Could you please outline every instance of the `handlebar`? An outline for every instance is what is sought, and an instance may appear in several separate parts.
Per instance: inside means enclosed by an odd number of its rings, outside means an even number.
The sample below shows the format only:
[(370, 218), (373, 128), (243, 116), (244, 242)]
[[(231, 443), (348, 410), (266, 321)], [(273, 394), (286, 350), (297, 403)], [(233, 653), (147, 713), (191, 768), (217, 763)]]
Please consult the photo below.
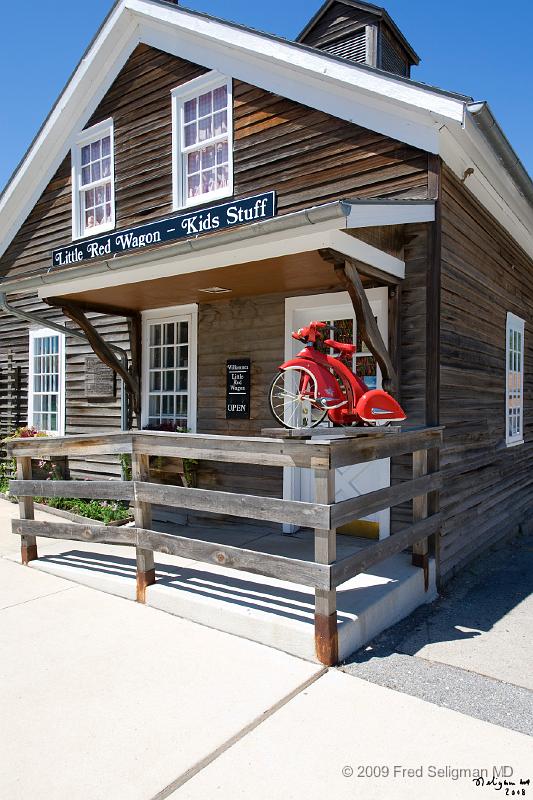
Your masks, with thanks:
[(333, 332), (340, 330), (337, 326), (318, 321), (314, 321), (309, 324), (309, 326), (301, 328), (297, 331), (292, 333), (292, 337), (297, 340), (301, 341), (305, 343), (310, 342), (314, 344), (318, 335), (320, 330), (327, 329)]

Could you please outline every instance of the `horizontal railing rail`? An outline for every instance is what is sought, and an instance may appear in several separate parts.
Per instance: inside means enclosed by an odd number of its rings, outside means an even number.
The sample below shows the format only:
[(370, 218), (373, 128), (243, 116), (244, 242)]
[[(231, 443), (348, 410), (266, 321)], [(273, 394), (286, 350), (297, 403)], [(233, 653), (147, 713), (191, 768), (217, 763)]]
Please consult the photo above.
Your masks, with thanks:
[[(315, 591), (315, 635), (317, 654), (322, 663), (337, 663), (336, 589), (351, 578), (411, 546), (413, 563), (423, 568), (425, 583), (428, 587), (429, 537), (438, 535), (442, 522), (437, 500), (443, 479), (438, 468), (438, 453), (444, 430), (439, 427), (377, 433), (346, 437), (302, 440), (140, 432), (69, 437), (10, 440), (7, 444), (10, 453), (17, 458), (17, 479), (10, 482), (10, 492), (19, 498), (20, 519), (12, 521), (12, 531), (21, 537), (23, 563), (37, 559), (36, 536), (135, 547), (137, 567), (137, 600), (144, 602), (147, 587), (156, 581), (154, 551), (311, 586)], [(150, 481), (150, 457), (159, 455), (281, 467), (307, 466), (314, 471), (315, 503), (230, 492), (157, 484)], [(315, 560), (309, 561), (153, 531), (150, 512), (153, 504), (315, 529)], [(121, 500), (133, 503), (135, 527), (34, 521), (33, 504), (35, 497)], [(99, 453), (131, 453), (132, 481), (33, 480), (31, 460)], [(335, 469), (342, 466), (412, 453), (413, 460), (412, 478), (352, 499), (335, 502)], [(364, 546), (354, 554), (339, 560), (336, 556), (336, 531), (341, 525), (408, 501), (413, 502), (413, 523), (385, 539)]]
[(443, 427), (407, 429), (401, 434), (370, 436), (355, 438), (334, 437), (333, 428), (331, 438), (319, 437), (300, 441), (262, 437), (250, 437), (171, 433), (145, 431), (96, 435), (92, 434), (64, 437), (45, 437), (16, 439), (6, 442), (6, 448), (10, 454), (38, 458), (56, 457), (62, 455), (75, 457), (102, 454), (140, 454), (197, 459), (201, 460), (283, 467), (334, 468), (407, 454), (417, 450), (430, 449), (438, 445), (442, 437)]

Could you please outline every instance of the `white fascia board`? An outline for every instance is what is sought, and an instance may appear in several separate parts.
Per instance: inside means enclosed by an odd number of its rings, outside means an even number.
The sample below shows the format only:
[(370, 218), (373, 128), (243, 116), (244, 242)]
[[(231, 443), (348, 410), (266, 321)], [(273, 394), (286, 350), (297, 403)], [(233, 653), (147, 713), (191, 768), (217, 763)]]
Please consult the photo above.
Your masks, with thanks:
[[(156, 48), (202, 65), (291, 100), (432, 153), (438, 153), (438, 131), (443, 119), (455, 119), (458, 115), (444, 117), (438, 112), (413, 102), (409, 104), (397, 97), (395, 91), (398, 84), (391, 79), (387, 87), (381, 86), (381, 92), (354, 84), (354, 74), (364, 72), (356, 67), (333, 64), (334, 72), (345, 71), (343, 81), (331, 75), (329, 65), (325, 68), (323, 59), (304, 52), (302, 59), (290, 58), (295, 55), (294, 48), (256, 36), (258, 47), (249, 51), (220, 39), (203, 36), (200, 42), (196, 32), (179, 28), (179, 36), (158, 18), (147, 17), (140, 24), (142, 41)], [(260, 42), (276, 47), (274, 55), (265, 55), (258, 46)], [(318, 60), (312, 71), (297, 61)], [(140, 0), (127, 0), (128, 4), (150, 5)], [(379, 85), (389, 80), (377, 76)], [(462, 122), (464, 103), (460, 101)], [(281, 53), (285, 48), (287, 59)], [(223, 34), (229, 36), (227, 28)]]
[(177, 256), (169, 252), (165, 255), (155, 251), (104, 262), (106, 271), (99, 271), (94, 274), (61, 282), (59, 273), (50, 278), (50, 282), (39, 289), (39, 298), (66, 295), (208, 270), (330, 248), (399, 277), (404, 276), (404, 262), (338, 230), (346, 225), (343, 218), (300, 228), (280, 231)]
[(444, 126), (440, 132), (440, 152), (443, 160), (459, 179), (463, 179), (466, 169), (473, 168), (475, 172), (466, 178), (465, 186), (479, 201), (482, 205), (504, 228), (529, 256), (533, 258), (533, 210), (518, 190), (508, 173), (497, 160), (491, 147), (470, 120), (466, 128), (458, 129), (453, 126)]
[(330, 234), (330, 247), (348, 257), (377, 268), (389, 274), (401, 279), (405, 278), (405, 262), (371, 245), (345, 233), (344, 231), (337, 231)]
[(363, 202), (359, 203), (355, 202), (351, 204), (351, 209), (347, 219), (346, 228), (352, 228), (369, 227), (389, 225), (395, 225), (426, 222), (431, 222), (435, 220), (435, 201), (399, 201), (383, 202), (375, 201)]
[(8, 185), (0, 201), (0, 256), (4, 253), (11, 241), (38, 200), (64, 158), (73, 145), (76, 135), (87, 123), (139, 41), (139, 31), (134, 16), (118, 5), (112, 13), (87, 54), (77, 69), (16, 173)]

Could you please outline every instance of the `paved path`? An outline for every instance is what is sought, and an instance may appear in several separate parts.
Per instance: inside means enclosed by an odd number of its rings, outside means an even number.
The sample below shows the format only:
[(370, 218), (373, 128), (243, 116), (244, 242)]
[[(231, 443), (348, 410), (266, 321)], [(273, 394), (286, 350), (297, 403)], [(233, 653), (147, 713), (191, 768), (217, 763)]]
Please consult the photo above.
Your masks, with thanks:
[(491, 551), (479, 559), (447, 586), (440, 599), (431, 605), (419, 608), (412, 616), (387, 631), (350, 659), (343, 668), (347, 673), (480, 718), (533, 736), (533, 536), (522, 536)]
[[(309, 800), (366, 798), (463, 799), (494, 796), (494, 787), (475, 787), (471, 776), (453, 770), (486, 770), (487, 778), (503, 765), (511, 765), (514, 780), (533, 778), (533, 740), (522, 734), (440, 706), (437, 696), (432, 703), (386, 687), (336, 670), (329, 670), (250, 641), (243, 640), (13, 562), (18, 543), (9, 530), (9, 518), (16, 508), (0, 501), (0, 697), (0, 799), (5, 800), (175, 800), (198, 799)], [(357, 776), (361, 767), (375, 772), (372, 778)], [(432, 777), (431, 768), (444, 770), (442, 776)], [(430, 663), (404, 654), (414, 664)], [(348, 667), (362, 670), (369, 660)], [(424, 682), (424, 675), (414, 674), (414, 683)], [(401, 772), (413, 768), (413, 777)]]

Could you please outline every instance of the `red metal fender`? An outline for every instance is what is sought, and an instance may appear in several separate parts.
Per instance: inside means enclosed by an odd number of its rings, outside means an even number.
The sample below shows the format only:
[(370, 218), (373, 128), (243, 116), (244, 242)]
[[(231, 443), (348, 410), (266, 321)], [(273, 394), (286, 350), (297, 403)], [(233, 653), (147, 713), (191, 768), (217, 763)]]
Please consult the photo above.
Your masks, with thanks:
[(358, 401), (355, 410), (357, 415), (363, 420), (369, 422), (373, 422), (379, 420), (396, 420), (400, 421), (406, 419), (406, 414), (393, 397), (383, 390), (379, 389), (375, 389), (366, 392)]
[(300, 367), (314, 377), (316, 384), (317, 397), (331, 400), (333, 405), (337, 402), (342, 402), (344, 398), (337, 381), (331, 372), (310, 360), (296, 357), (287, 361), (280, 365), (279, 370), (285, 370), (294, 367)]

